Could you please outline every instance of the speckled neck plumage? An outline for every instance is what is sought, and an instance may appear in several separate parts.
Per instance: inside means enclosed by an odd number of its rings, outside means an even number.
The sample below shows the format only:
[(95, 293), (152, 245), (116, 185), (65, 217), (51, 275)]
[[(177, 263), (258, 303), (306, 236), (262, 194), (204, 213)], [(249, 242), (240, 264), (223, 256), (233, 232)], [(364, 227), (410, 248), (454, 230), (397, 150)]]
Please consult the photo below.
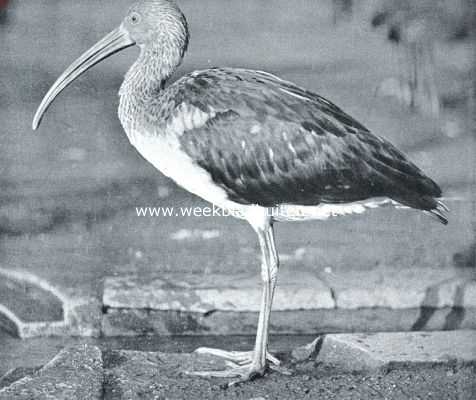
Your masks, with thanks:
[(122, 124), (127, 134), (131, 131), (146, 118), (151, 115), (148, 111), (152, 105), (157, 105), (161, 98), (160, 93), (164, 88), (166, 82), (177, 66), (163, 60), (162, 55), (152, 50), (148, 50), (142, 49), (139, 57), (126, 74), (125, 79), (121, 86), (119, 93), (120, 99), (118, 114)]
[(179, 25), (182, 35), (165, 33), (156, 37), (156, 41), (147, 45), (141, 45), (140, 55), (127, 73), (119, 91), (120, 101), (118, 113), (122, 124), (130, 139), (130, 132), (135, 130), (136, 125), (156, 114), (148, 112), (152, 109), (158, 110), (162, 97), (159, 93), (164, 90), (167, 81), (181, 63), (188, 44), (188, 32), (186, 22)]

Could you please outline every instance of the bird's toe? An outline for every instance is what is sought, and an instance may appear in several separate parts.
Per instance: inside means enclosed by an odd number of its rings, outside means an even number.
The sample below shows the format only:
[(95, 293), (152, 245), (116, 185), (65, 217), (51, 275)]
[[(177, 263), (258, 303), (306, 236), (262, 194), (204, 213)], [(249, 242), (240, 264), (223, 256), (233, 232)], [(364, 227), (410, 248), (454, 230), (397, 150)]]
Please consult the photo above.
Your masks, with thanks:
[[(204, 354), (214, 356), (237, 365), (247, 365), (252, 363), (253, 359), (254, 351), (229, 351), (213, 348), (204, 347), (200, 347), (193, 351), (197, 354)], [(266, 351), (266, 360), (271, 364), (276, 366), (280, 366), (281, 364), (280, 360), (273, 355)]]
[(233, 386), (245, 382), (250, 381), (256, 378), (263, 376), (266, 370), (266, 366), (243, 365), (245, 366), (234, 366), (230, 368), (223, 370), (199, 371), (186, 371), (185, 374), (204, 378), (237, 378), (229, 382), (227, 386)]

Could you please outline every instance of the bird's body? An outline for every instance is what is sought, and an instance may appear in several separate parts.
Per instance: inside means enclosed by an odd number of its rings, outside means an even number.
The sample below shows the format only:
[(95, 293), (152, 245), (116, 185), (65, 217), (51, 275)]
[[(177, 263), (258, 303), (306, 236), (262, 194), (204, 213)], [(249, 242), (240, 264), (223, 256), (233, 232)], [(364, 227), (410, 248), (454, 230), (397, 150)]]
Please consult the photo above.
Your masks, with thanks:
[(436, 199), (442, 194), (440, 188), (389, 142), (371, 133), (365, 127), (329, 101), (320, 96), (265, 72), (231, 68), (211, 69), (192, 73), (167, 86), (167, 81), (180, 63), (186, 50), (189, 38), (186, 20), (177, 6), (170, 0), (140, 0), (132, 6), (122, 24), (81, 56), (60, 76), (45, 96), (34, 118), (33, 127), (37, 127), (44, 113), (57, 94), (84, 71), (113, 53), (135, 44), (142, 48), (139, 57), (128, 72), (120, 90), (119, 118), (131, 143), (156, 168), (187, 190), (249, 222), (257, 234), (261, 248), (263, 292), (254, 351), (245, 353), (225, 352), (213, 349), (200, 350), (235, 361), (235, 369), (198, 373), (202, 376), (237, 377), (242, 381), (263, 375), (267, 367), (278, 368), (279, 362), (267, 352), (269, 322), (279, 263), (274, 237), (273, 224), (277, 221), (320, 219), (357, 212), (383, 204), (392, 204), (419, 209), (438, 217), (441, 222), (446, 223), (445, 206)]
[[(361, 124), (324, 98), (265, 72), (241, 69), (221, 69), (215, 68), (189, 74), (166, 88), (151, 87), (145, 92), (154, 93), (149, 99), (143, 94), (120, 90), (119, 116), (130, 141), (145, 158), (164, 174), (189, 191), (218, 206), (245, 218), (250, 206), (268, 208), (276, 220), (324, 219), (329, 216), (364, 211), (366, 204), (369, 208), (390, 203), (381, 198), (388, 198), (401, 205), (438, 213), (436, 197), (441, 195), (440, 189), (390, 143), (372, 134)], [(123, 84), (123, 88), (139, 86), (132, 82), (138, 75), (130, 74)], [(142, 107), (130, 106), (140, 102)]]

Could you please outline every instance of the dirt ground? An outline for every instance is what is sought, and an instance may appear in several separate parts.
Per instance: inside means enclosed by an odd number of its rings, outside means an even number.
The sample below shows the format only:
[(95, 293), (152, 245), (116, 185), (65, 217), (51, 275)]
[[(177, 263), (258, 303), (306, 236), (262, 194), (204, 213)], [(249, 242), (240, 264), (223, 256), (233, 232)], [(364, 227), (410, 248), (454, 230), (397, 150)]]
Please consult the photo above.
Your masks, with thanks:
[[(325, 398), (330, 399), (451, 399), (459, 400), (472, 399), (476, 393), (476, 383), (474, 379), (475, 367), (466, 367), (455, 372), (450, 368), (436, 367), (423, 368), (416, 370), (404, 370), (398, 369), (381, 373), (369, 374), (341, 374), (331, 371), (323, 371), (318, 368), (313, 370), (313, 375), (305, 371), (291, 377), (284, 376), (273, 373), (262, 379), (235, 387), (225, 388), (222, 382), (199, 379), (186, 380), (166, 379), (160, 370), (160, 384), (156, 384), (152, 381), (138, 389), (134, 398), (154, 398), (181, 399), (185, 398), (206, 399), (277, 399), (284, 400)], [(112, 386), (106, 379), (105, 399), (111, 400), (124, 398), (116, 386)]]
[(5, 350), (0, 355), (0, 376), (2, 367), (23, 367), (17, 374), (17, 379), (44, 364), (65, 346), (86, 343), (97, 345), (102, 349), (104, 373), (104, 399), (241, 399), (245, 400), (258, 399), (441, 399), (472, 399), (476, 393), (475, 366), (454, 363), (432, 364), (415, 366), (395, 365), (371, 372), (348, 372), (328, 364), (324, 365), (313, 361), (293, 361), (290, 351), (297, 346), (308, 343), (314, 338), (307, 336), (272, 336), (270, 350), (283, 361), (285, 367), (293, 373), (289, 376), (270, 371), (264, 378), (230, 388), (226, 387), (227, 380), (219, 379), (208, 380), (184, 375), (183, 371), (200, 367), (178, 354), (155, 353), (159, 351), (169, 353), (193, 351), (197, 346), (208, 346), (246, 350), (252, 347), (253, 337), (229, 337), (133, 338), (76, 339), (70, 338), (40, 338), (20, 342), (16, 339), (0, 338)]

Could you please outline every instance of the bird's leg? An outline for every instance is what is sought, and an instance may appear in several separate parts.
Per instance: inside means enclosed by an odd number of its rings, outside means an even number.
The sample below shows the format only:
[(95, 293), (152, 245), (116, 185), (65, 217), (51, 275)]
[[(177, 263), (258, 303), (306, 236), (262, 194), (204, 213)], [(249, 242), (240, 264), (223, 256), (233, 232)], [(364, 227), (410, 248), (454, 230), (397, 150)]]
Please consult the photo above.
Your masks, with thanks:
[(274, 234), (272, 226), (270, 222), (264, 229), (256, 229), (258, 236), (262, 254), (262, 259), (261, 272), (263, 287), (262, 295), (255, 346), (253, 352), (228, 352), (217, 349), (203, 348), (196, 349), (197, 353), (205, 354), (209, 354), (223, 358), (228, 361), (229, 369), (221, 371), (208, 371), (192, 372), (188, 374), (206, 377), (238, 378), (238, 380), (230, 383), (230, 385), (241, 382), (247, 381), (263, 375), (268, 365), (267, 361), (272, 362), (270, 368), (279, 370), (280, 372), (287, 373), (285, 369), (279, 368), (279, 361), (267, 352), (267, 348), (269, 331), (269, 324), (273, 298), (276, 284), (279, 264), (278, 257), (275, 246)]
[(269, 331), (269, 324), (272, 305), (277, 278), (279, 262), (275, 246), (274, 233), (271, 223), (267, 228), (261, 232), (257, 230), (262, 254), (262, 265), (261, 272), (263, 287), (263, 292), (254, 351), (252, 363), (256, 370), (264, 370), (266, 366), (266, 359)]

